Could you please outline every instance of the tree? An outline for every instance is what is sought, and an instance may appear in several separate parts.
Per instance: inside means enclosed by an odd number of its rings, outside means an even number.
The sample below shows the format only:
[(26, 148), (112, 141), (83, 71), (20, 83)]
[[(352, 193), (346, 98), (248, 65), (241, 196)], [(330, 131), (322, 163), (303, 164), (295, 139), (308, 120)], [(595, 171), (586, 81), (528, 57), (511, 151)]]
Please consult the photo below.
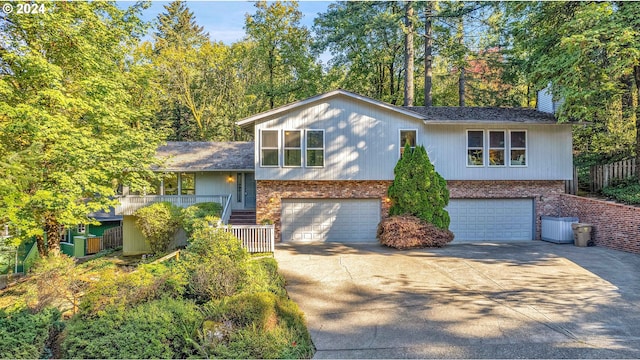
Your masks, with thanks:
[(262, 79), (252, 86), (251, 93), (255, 95), (258, 101), (265, 101), (268, 109), (317, 94), (321, 75), (321, 68), (316, 62), (311, 50), (310, 34), (307, 28), (299, 24), (303, 15), (298, 9), (297, 2), (275, 2), (268, 4), (264, 1), (255, 2), (256, 11), (253, 15), (246, 15), (245, 26), (248, 41), (255, 44), (251, 49), (250, 55), (253, 62), (251, 71), (264, 74)]
[(21, 238), (36, 237), (40, 254), (59, 253), (60, 227), (94, 222), (88, 217), (91, 212), (107, 209), (116, 203), (113, 198), (118, 184), (127, 183), (138, 188), (145, 184), (142, 175), (153, 161), (159, 138), (158, 132), (150, 129), (148, 120), (156, 109), (150, 96), (139, 96), (148, 89), (143, 69), (131, 52), (145, 28), (137, 16), (141, 7), (135, 6), (123, 11), (110, 2), (79, 2), (69, 3), (51, 2), (45, 4), (46, 14), (27, 16), (11, 13), (0, 19), (0, 30), (3, 38), (0, 50), (0, 149), (4, 155), (0, 163), (4, 178), (0, 183), (0, 219), (10, 222), (20, 230)]
[(404, 75), (405, 82), (404, 89), (404, 99), (403, 106), (413, 106), (414, 98), (414, 39), (413, 35), (414, 31), (414, 27), (413, 23), (414, 19), (414, 11), (412, 1), (407, 1), (405, 5), (405, 52), (404, 56), (405, 60), (405, 68)]
[(448, 229), (450, 222), (449, 214), (445, 209), (449, 201), (449, 192), (444, 179), (435, 169), (431, 162), (425, 149), (422, 145), (417, 147), (412, 151), (407, 143), (402, 156), (394, 169), (394, 180), (388, 191), (388, 195), (392, 202), (389, 215), (401, 215), (405, 214), (414, 215), (428, 223), (432, 224), (441, 229)]
[[(556, 2), (552, 3), (530, 3), (512, 4), (508, 8), (510, 33), (513, 37), (513, 43), (528, 79), (539, 90), (551, 83), (551, 91), (557, 99), (564, 99), (558, 115), (560, 121), (573, 120), (590, 121), (594, 123), (594, 130), (578, 132), (587, 139), (577, 139), (576, 143), (585, 145), (589, 152), (607, 152), (607, 157), (615, 157), (621, 139), (626, 138), (629, 142), (622, 146), (626, 153), (631, 153), (635, 143), (635, 155), (640, 162), (640, 139), (638, 130), (640, 126), (640, 108), (637, 102), (629, 101), (630, 97), (637, 99), (640, 88), (640, 4), (633, 2), (584, 3), (580, 2)], [(620, 131), (631, 136), (619, 136)]]

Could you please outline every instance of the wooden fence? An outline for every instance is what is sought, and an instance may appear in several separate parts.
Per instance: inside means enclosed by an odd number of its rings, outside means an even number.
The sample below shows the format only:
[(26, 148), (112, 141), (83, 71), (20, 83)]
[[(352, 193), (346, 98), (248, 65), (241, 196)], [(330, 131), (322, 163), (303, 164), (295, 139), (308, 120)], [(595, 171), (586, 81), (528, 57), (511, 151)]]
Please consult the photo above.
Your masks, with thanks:
[(565, 180), (565, 193), (568, 194), (576, 195), (577, 193), (579, 181), (578, 183), (578, 173), (577, 168), (575, 165), (573, 168), (573, 175), (572, 180)]
[(232, 225), (225, 228), (242, 241), (242, 245), (249, 253), (273, 253), (275, 246), (275, 238), (274, 225)]
[(636, 167), (636, 158), (619, 161), (614, 163), (602, 165), (598, 165), (590, 167), (590, 192), (598, 192), (611, 183), (611, 180), (618, 179), (624, 179), (635, 175)]
[(123, 237), (122, 226), (110, 228), (104, 231), (102, 238), (101, 250), (107, 249), (111, 249), (123, 246)]

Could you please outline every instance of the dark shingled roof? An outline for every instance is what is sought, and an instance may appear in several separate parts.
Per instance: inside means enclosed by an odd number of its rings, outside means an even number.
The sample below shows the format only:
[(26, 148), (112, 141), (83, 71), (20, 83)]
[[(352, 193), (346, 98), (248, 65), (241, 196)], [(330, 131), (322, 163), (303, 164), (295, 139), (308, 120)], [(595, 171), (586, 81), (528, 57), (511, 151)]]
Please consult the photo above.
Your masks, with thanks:
[(505, 122), (526, 123), (540, 123), (547, 124), (558, 123), (553, 114), (541, 112), (534, 109), (520, 108), (479, 107), (423, 107), (415, 106), (413, 107), (404, 107), (404, 108), (420, 114), (425, 118), (425, 123), (501, 123)]
[(167, 144), (159, 147), (155, 156), (166, 160), (163, 170), (172, 171), (213, 171), (236, 170), (254, 170), (254, 142), (167, 142)]

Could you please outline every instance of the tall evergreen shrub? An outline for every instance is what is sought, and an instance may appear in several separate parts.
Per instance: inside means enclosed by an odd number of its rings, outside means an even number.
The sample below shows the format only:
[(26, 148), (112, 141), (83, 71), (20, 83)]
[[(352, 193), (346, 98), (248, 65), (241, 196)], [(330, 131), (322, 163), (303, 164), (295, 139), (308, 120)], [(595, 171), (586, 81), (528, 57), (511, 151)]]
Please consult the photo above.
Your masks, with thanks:
[(392, 202), (389, 215), (398, 215), (409, 214), (417, 217), (442, 229), (448, 229), (450, 222), (449, 213), (444, 209), (449, 203), (449, 193), (445, 179), (437, 172), (432, 164), (424, 147), (420, 145), (413, 150), (407, 145), (401, 158), (394, 169), (395, 178), (388, 190), (388, 195)]

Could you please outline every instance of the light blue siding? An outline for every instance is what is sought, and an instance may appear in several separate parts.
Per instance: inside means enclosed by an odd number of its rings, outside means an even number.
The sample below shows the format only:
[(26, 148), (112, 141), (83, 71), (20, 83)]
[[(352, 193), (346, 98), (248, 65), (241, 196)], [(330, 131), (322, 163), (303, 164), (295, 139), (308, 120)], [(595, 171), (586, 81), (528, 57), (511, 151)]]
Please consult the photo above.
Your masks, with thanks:
[[(548, 125), (524, 123), (486, 124), (424, 124), (421, 120), (355, 99), (344, 97), (337, 97), (318, 101), (266, 119), (255, 124), (255, 167), (257, 180), (393, 180), (393, 169), (399, 158), (399, 130), (416, 129), (418, 134), (417, 144), (425, 146), (433, 163), (446, 180), (567, 180), (572, 178), (572, 141), (570, 125)], [(282, 131), (312, 129), (325, 131), (325, 164), (323, 168), (283, 167), (283, 153), (280, 149), (280, 167), (260, 167), (260, 131), (264, 129), (280, 131), (280, 143), (282, 148)], [(466, 167), (466, 133), (468, 129), (488, 130), (492, 129), (505, 130), (508, 137), (508, 130), (527, 130), (527, 167)]]
[(291, 167), (282, 167), (282, 150), (281, 154), (280, 167), (260, 167), (259, 156), (256, 156), (256, 180), (276, 179), (281, 180), (388, 180), (393, 179), (393, 169), (399, 157), (399, 129), (418, 129), (419, 134), (423, 125), (420, 120), (355, 100), (344, 98), (333, 98), (315, 103), (301, 109), (296, 109), (281, 116), (256, 124), (255, 130), (256, 140), (256, 154), (260, 154), (260, 129), (294, 130), (312, 129), (325, 130), (325, 165), (321, 168)]
[[(487, 125), (465, 124), (463, 125), (427, 125), (424, 130), (418, 134), (419, 142), (425, 146), (438, 172), (447, 180), (568, 180), (572, 178), (572, 141), (570, 125), (537, 125), (531, 124)], [(467, 167), (466, 140), (466, 132), (468, 130), (485, 130), (485, 136), (487, 130), (506, 130), (508, 135), (508, 130), (527, 130), (527, 167), (491, 167), (487, 166), (479, 167)], [(485, 140), (485, 156), (488, 148)]]

